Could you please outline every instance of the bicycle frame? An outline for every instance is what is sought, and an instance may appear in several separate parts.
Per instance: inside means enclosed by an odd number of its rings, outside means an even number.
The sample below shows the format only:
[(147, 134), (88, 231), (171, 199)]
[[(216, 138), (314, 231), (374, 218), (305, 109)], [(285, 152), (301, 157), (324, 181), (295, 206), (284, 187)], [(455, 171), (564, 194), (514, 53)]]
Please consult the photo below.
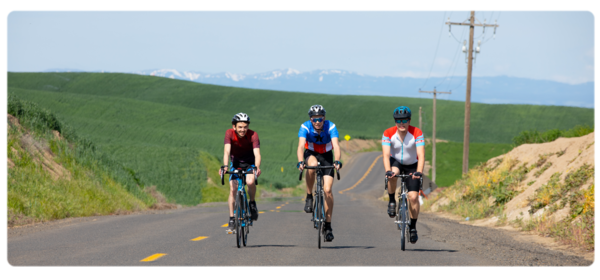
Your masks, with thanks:
[[(252, 219), (250, 218), (249, 207), (245, 186), (246, 186), (246, 174), (254, 174), (256, 184), (258, 184), (256, 176), (256, 169), (253, 168), (252, 171), (248, 171), (240, 169), (236, 169), (231, 171), (225, 171), (221, 177), (222, 185), (224, 185), (224, 174), (236, 175), (237, 184), (237, 188), (234, 211), (234, 215), (236, 218), (236, 238), (238, 248), (240, 248), (240, 242), (246, 247), (247, 240), (247, 236), (249, 232), (249, 226), (253, 225)], [(238, 217), (238, 212), (240, 213)]]
[[(323, 175), (323, 169), (336, 168), (333, 166), (320, 166), (320, 162), (318, 162), (317, 166), (305, 166), (304, 168), (300, 173), (299, 180), (302, 180), (302, 174), (304, 169), (316, 169), (316, 184), (317, 188), (315, 192), (315, 206), (313, 212), (313, 216), (311, 220), (314, 222), (314, 226), (318, 231), (318, 248), (321, 249), (321, 237), (323, 234), (323, 224), (326, 220), (326, 215), (324, 205)], [(338, 180), (340, 179), (339, 171), (336, 171)]]
[[(395, 177), (400, 177), (401, 179), (401, 187), (399, 195), (398, 193), (399, 202), (406, 201), (408, 202), (408, 196), (407, 198), (408, 193), (406, 185), (405, 179), (412, 176), (413, 175), (406, 175), (402, 174), (400, 175), (395, 175)], [(395, 222), (397, 224), (400, 230), (400, 224), (404, 223), (402, 222), (397, 219)], [(385, 179), (386, 183), (385, 184), (387, 189), (388, 182), (388, 178)], [(398, 211), (400, 207), (401, 203), (398, 203)], [(410, 221), (409, 219), (407, 225), (410, 225)]]
[[(404, 251), (405, 249), (406, 238), (408, 234), (408, 230), (410, 225), (410, 218), (409, 201), (407, 195), (408, 193), (405, 180), (413, 175), (398, 174), (393, 177), (400, 177), (401, 183), (401, 187), (400, 192), (398, 196), (399, 200), (397, 205), (396, 218), (394, 222), (397, 226), (401, 233), (401, 250)], [(388, 179), (386, 176), (385, 181), (385, 187), (387, 190), (388, 184)]]

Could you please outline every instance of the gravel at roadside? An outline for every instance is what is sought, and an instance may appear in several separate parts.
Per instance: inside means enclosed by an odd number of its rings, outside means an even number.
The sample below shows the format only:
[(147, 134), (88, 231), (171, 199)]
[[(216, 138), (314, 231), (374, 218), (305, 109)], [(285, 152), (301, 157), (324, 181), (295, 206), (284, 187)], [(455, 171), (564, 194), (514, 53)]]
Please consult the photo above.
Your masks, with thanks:
[(588, 266), (594, 263), (581, 257), (563, 254), (562, 252), (548, 249), (540, 245), (528, 242), (522, 242), (514, 239), (508, 232), (499, 229), (480, 227), (462, 224), (455, 221), (440, 217), (430, 213), (420, 213), (418, 227), (426, 227), (431, 233), (430, 238), (436, 241), (456, 244), (475, 255), (479, 255), (483, 258), (489, 259), (500, 266)]

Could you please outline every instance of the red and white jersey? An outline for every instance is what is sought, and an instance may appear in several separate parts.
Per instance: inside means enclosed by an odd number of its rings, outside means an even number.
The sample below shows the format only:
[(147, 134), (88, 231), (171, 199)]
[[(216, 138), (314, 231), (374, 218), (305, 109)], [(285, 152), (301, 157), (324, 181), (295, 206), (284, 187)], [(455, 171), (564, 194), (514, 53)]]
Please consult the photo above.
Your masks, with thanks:
[(390, 146), (390, 155), (393, 157), (403, 165), (410, 165), (418, 162), (417, 151), (416, 147), (423, 146), (425, 145), (424, 137), (422, 131), (418, 128), (409, 125), (404, 141), (398, 135), (396, 126), (394, 126), (385, 130), (382, 137), (382, 145)]

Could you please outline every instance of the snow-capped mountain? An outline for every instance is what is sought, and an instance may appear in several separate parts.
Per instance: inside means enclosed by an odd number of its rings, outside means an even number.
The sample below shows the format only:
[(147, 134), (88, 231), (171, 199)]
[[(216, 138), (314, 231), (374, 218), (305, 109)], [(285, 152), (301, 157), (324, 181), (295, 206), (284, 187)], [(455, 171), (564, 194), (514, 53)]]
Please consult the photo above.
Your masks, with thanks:
[[(440, 91), (452, 90), (452, 94), (438, 95), (440, 99), (460, 101), (465, 101), (466, 81), (465, 77), (432, 78), (428, 79), (384, 76), (369, 76), (354, 72), (342, 70), (315, 70), (308, 72), (302, 72), (289, 68), (254, 74), (236, 74), (227, 72), (214, 74), (191, 71), (180, 71), (173, 69), (159, 69), (143, 71), (136, 74), (157, 76), (209, 84), (238, 87), (284, 91), (355, 95), (371, 95), (431, 98), (431, 94), (419, 93), (419, 89), (431, 91), (434, 86)], [(545, 80), (538, 80), (501, 76), (497, 77), (474, 77), (472, 84), (472, 102), (499, 104), (523, 104), (572, 106), (594, 108), (594, 82), (573, 85)]]
[[(295, 92), (354, 95), (366, 95), (432, 98), (431, 94), (419, 93), (419, 89), (430, 91), (435, 87), (440, 91), (452, 91), (452, 94), (438, 94), (438, 99), (461, 101), (465, 101), (466, 80), (464, 76), (425, 79), (417, 78), (382, 76), (371, 76), (349, 71), (332, 69), (303, 72), (289, 68), (254, 74), (239, 74), (227, 72), (221, 73), (207, 73), (199, 71), (182, 71), (175, 69), (156, 69), (134, 72), (134, 74), (162, 77), (216, 85)], [(546, 80), (538, 80), (501, 76), (496, 77), (474, 77), (472, 83), (472, 102), (499, 104), (524, 104), (570, 106), (594, 108), (594, 82), (574, 85)], [(78, 70), (69, 69), (74, 73)]]

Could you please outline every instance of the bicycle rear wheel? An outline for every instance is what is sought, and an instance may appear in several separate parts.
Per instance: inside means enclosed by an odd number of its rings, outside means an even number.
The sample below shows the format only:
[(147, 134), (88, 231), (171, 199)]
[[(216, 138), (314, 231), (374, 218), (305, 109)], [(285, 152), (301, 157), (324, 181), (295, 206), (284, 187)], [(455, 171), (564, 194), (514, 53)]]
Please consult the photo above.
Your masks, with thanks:
[(400, 217), (400, 221), (401, 239), (401, 250), (405, 252), (405, 246), (407, 235), (407, 227), (408, 229), (407, 222), (408, 221), (407, 214), (407, 206), (406, 197), (403, 195), (400, 200), (400, 205), (398, 211)]
[(241, 198), (241, 194), (239, 192), (236, 198), (236, 218), (235, 216), (236, 225), (235, 229), (236, 231), (236, 243), (238, 248), (240, 248), (242, 244), (242, 236), (243, 236), (242, 232), (243, 228), (242, 227), (243, 215)]

